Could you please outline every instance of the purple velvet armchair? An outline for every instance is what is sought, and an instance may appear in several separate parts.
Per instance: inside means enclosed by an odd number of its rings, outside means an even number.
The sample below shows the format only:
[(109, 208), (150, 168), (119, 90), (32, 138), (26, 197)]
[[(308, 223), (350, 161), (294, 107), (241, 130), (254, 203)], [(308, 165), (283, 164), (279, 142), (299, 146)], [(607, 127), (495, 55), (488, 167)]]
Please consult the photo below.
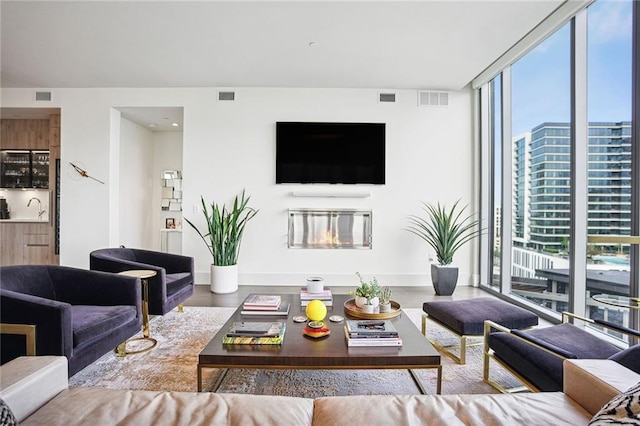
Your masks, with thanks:
[(90, 253), (90, 269), (115, 273), (127, 270), (154, 270), (157, 274), (149, 279), (148, 291), (149, 297), (149, 314), (154, 315), (164, 315), (182, 303), (193, 294), (195, 285), (194, 270), (194, 261), (192, 257), (168, 253), (139, 249), (120, 247), (122, 248), (108, 248), (95, 250)]
[[(0, 267), (0, 320), (2, 324), (20, 325), (28, 327), (35, 326), (35, 355), (65, 355), (69, 362), (69, 376), (74, 374), (141, 330), (141, 293), (139, 279), (107, 273), (61, 266), (45, 265), (18, 265)], [(3, 363), (26, 353), (25, 336), (2, 333), (0, 344)]]

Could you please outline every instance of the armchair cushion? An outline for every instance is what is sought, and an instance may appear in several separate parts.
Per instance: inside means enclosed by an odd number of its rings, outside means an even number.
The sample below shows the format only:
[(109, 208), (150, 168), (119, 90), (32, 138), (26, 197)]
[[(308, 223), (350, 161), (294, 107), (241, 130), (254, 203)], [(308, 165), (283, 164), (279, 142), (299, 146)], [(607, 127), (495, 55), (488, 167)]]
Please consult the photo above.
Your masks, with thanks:
[(640, 344), (636, 344), (609, 357), (608, 359), (613, 360), (633, 371), (640, 374)]
[(113, 329), (124, 323), (135, 321), (136, 315), (136, 310), (134, 306), (90, 306), (80, 305), (78, 306), (71, 306), (71, 314), (73, 334), (73, 342), (74, 346), (79, 346), (92, 340), (99, 336), (103, 336)]

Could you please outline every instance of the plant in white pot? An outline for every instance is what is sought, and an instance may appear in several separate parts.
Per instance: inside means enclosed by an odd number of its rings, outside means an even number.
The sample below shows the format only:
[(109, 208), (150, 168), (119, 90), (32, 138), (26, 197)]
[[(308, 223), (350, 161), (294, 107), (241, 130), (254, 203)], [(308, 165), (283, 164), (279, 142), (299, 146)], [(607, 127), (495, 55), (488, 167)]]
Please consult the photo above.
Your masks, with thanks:
[(197, 232), (204, 242), (212, 255), (211, 276), (211, 292), (223, 294), (235, 292), (238, 288), (238, 267), (237, 263), (241, 242), (246, 224), (257, 214), (258, 210), (248, 206), (250, 197), (245, 195), (244, 189), (240, 195), (236, 195), (232, 205), (229, 209), (224, 205), (221, 206), (212, 202), (209, 208), (201, 195), (202, 210), (207, 224), (206, 232), (201, 232), (195, 224), (185, 218), (186, 222)]
[(359, 272), (356, 272), (360, 282), (360, 286), (356, 288), (357, 289), (349, 294), (355, 294), (355, 304), (365, 312), (372, 313), (379, 304), (380, 286), (375, 276), (370, 282), (365, 282)]
[(458, 268), (452, 265), (454, 255), (458, 249), (466, 243), (479, 236), (483, 231), (480, 227), (480, 220), (475, 218), (474, 214), (468, 215), (464, 213), (468, 205), (458, 208), (459, 200), (457, 200), (450, 209), (439, 203), (434, 204), (423, 202), (424, 216), (412, 215), (408, 217), (409, 225), (406, 229), (428, 243), (435, 252), (438, 264), (431, 264), (431, 272), (432, 282), (437, 295), (452, 295), (457, 284), (458, 274)]

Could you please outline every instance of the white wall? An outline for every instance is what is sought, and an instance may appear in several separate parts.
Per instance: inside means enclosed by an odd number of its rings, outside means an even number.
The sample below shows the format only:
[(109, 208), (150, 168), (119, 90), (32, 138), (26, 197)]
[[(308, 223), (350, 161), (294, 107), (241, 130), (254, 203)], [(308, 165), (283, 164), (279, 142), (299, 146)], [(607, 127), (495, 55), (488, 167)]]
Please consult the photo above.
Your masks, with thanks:
[[(154, 228), (152, 246), (156, 250), (160, 250), (161, 244), (160, 237), (160, 229), (165, 228), (165, 218), (174, 218), (177, 226), (181, 226), (182, 222), (182, 212), (170, 211), (161, 211), (161, 173), (165, 170), (183, 170), (182, 158), (183, 146), (183, 136), (182, 132), (158, 132), (153, 134), (153, 190), (152, 213)], [(170, 235), (169, 238), (175, 238), (175, 235)]]
[(120, 142), (119, 159), (120, 163), (119, 184), (119, 241), (117, 245), (148, 249), (154, 249), (153, 238), (158, 232), (154, 222), (152, 212), (160, 208), (158, 203), (155, 207), (153, 203), (154, 176), (159, 181), (159, 175), (153, 176), (154, 162), (154, 155), (153, 134), (145, 128), (122, 117), (120, 128)]
[[(404, 229), (407, 215), (420, 212), (420, 200), (451, 203), (460, 198), (465, 204), (474, 201), (474, 166), (472, 135), (472, 90), (450, 93), (450, 107), (418, 107), (416, 90), (398, 90), (395, 104), (377, 103), (377, 90), (359, 89), (306, 89), (238, 88), (235, 102), (218, 102), (216, 88), (190, 88), (186, 89), (53, 89), (53, 105), (62, 109), (62, 161), (83, 161), (89, 172), (106, 181), (106, 186), (87, 181), (70, 181), (63, 174), (61, 212), (61, 264), (88, 267), (88, 251), (98, 247), (118, 244), (109, 232), (116, 225), (108, 211), (118, 200), (108, 191), (117, 170), (110, 148), (111, 106), (184, 106), (183, 156), (184, 198), (183, 215), (202, 224), (201, 213), (192, 212), (202, 194), (208, 201), (228, 202), (244, 188), (251, 197), (251, 205), (261, 211), (247, 226), (240, 256), (240, 284), (269, 284), (300, 285), (308, 275), (323, 275), (328, 285), (357, 285), (356, 270), (367, 276), (375, 275), (385, 285), (428, 285), (427, 245)], [(275, 185), (275, 121), (387, 122), (387, 165), (386, 186), (366, 186), (372, 195), (367, 198), (295, 198), (289, 194), (300, 185)], [(286, 247), (287, 209), (300, 207), (360, 208), (373, 210), (373, 250), (291, 250)], [(184, 227), (183, 252), (196, 258), (197, 283), (207, 283), (210, 260), (208, 251), (192, 229)], [(2, 89), (3, 107), (34, 107), (33, 89)], [(455, 262), (461, 268), (459, 285), (469, 285), (473, 272), (473, 246), (468, 244), (456, 255)], [(312, 185), (303, 187), (310, 190), (328, 190), (338, 193), (350, 190), (345, 186)]]

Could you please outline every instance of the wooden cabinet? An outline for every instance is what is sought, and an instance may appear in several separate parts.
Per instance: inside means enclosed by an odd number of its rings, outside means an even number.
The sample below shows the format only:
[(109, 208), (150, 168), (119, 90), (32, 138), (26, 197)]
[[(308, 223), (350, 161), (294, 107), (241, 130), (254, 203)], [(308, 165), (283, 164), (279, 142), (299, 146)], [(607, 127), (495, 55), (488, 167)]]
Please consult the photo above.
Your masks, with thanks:
[(53, 261), (52, 250), (50, 242), (50, 223), (0, 222), (0, 232), (2, 236), (2, 248), (0, 256), (0, 264), (3, 266), (25, 264), (58, 264)]
[[(36, 162), (37, 178), (43, 182), (36, 185), (43, 188), (49, 188), (49, 215), (50, 221), (42, 223), (36, 222), (0, 222), (0, 265), (39, 264), (59, 264), (57, 245), (59, 238), (59, 190), (58, 185), (59, 165), (61, 141), (60, 114), (51, 114), (48, 119), (0, 119), (0, 150), (24, 150), (36, 157), (30, 159)], [(10, 191), (20, 191), (18, 188)]]
[(2, 119), (0, 122), (0, 148), (4, 149), (49, 150), (49, 131), (50, 124), (48, 119)]

